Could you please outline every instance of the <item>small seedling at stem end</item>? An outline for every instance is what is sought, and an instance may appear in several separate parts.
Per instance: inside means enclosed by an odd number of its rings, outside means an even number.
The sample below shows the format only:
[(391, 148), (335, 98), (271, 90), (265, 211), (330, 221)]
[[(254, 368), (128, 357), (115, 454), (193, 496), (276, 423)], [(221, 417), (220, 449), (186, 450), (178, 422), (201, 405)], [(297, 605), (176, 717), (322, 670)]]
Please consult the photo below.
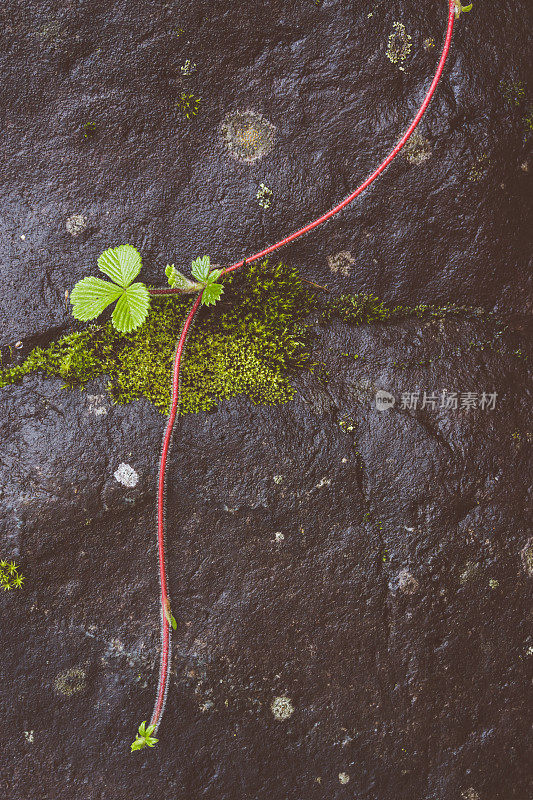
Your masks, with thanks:
[(158, 739), (151, 736), (155, 729), (155, 725), (150, 725), (146, 728), (146, 720), (140, 724), (135, 740), (131, 743), (131, 752), (142, 749), (147, 746), (153, 748), (158, 741)]

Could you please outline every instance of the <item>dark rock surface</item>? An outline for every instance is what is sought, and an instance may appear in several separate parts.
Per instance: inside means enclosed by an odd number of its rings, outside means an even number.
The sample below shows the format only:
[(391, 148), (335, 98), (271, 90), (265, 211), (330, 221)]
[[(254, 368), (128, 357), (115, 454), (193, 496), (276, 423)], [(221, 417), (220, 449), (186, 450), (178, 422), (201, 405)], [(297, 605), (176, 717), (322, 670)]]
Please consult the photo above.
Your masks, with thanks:
[[(399, 158), (371, 191), (341, 217), (282, 253), (307, 275), (338, 290), (374, 290), (390, 302), (462, 302), (500, 310), (503, 326), (482, 315), (351, 328), (336, 322), (317, 333), (315, 356), (330, 374), (327, 386), (311, 375), (298, 377), (296, 401), (277, 408), (255, 407), (244, 398), (222, 404), (216, 412), (183, 418), (169, 465), (168, 561), (174, 612), (178, 618), (171, 689), (157, 749), (129, 755), (136, 726), (149, 717), (155, 692), (159, 646), (154, 493), (163, 417), (146, 403), (110, 407), (101, 382), (71, 393), (36, 374), (0, 392), (1, 480), (0, 557), (16, 557), (27, 580), (23, 590), (2, 593), (0, 710), (5, 727), (0, 765), (0, 787), (11, 800), (124, 800), (143, 796), (174, 800), (525, 800), (531, 795), (527, 759), (528, 713), (533, 641), (528, 623), (531, 571), (529, 450), (532, 436), (523, 311), (528, 311), (525, 195), (532, 164), (523, 120), (525, 99), (506, 101), (527, 70), (528, 3), (481, 4), (460, 20), (445, 78), (421, 130), (420, 158)], [(5, 36), (0, 94), (3, 111), (0, 289), (2, 346), (48, 341), (69, 323), (63, 295), (107, 246), (129, 241), (144, 253), (144, 279), (157, 282), (167, 259), (183, 265), (205, 251), (222, 264), (260, 248), (341, 199), (385, 154), (417, 109), (438, 54), (423, 47), (424, 38), (442, 39), (445, 4), (263, 3), (91, 3), (7, 3), (0, 12)], [(244, 164), (227, 152), (220, 128), (227, 113), (250, 109), (276, 127), (274, 146), (262, 159)], [(403, 21), (414, 43), (404, 74), (384, 56), (388, 37), (396, 20)], [(440, 409), (440, 391), (497, 393), (495, 409)], [(402, 409), (402, 393), (438, 393), (437, 408)], [(202, 98), (197, 115), (188, 120), (174, 108), (182, 92)], [(264, 211), (254, 197), (261, 180), (274, 191), (274, 205)], [(373, 399), (380, 388), (395, 395), (396, 406), (380, 413)], [(66, 230), (74, 213), (87, 223)]]

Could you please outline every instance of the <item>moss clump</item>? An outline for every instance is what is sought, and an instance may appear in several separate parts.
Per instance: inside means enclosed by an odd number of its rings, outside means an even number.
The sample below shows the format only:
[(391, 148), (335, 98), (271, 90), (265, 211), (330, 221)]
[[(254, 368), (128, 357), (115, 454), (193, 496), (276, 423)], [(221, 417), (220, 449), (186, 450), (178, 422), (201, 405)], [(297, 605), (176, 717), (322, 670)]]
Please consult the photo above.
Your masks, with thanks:
[(372, 324), (412, 317), (420, 318), (431, 317), (441, 317), (465, 312), (465, 308), (453, 305), (439, 306), (424, 304), (419, 304), (415, 306), (403, 306), (399, 305), (391, 308), (387, 307), (376, 295), (363, 293), (354, 295), (342, 295), (328, 302), (321, 315), (321, 321), (328, 322), (333, 319), (338, 319), (346, 323), (355, 325), (364, 324)]
[[(225, 295), (214, 310), (200, 312), (201, 320), (190, 334), (182, 367), (181, 413), (210, 410), (222, 399), (245, 394), (255, 403), (272, 404), (289, 400), (293, 395), (289, 374), (309, 361), (309, 348), (304, 319), (315, 306), (314, 296), (303, 288), (297, 271), (282, 264), (274, 266), (265, 262), (252, 265), (225, 280)], [(67, 387), (82, 385), (103, 373), (109, 376), (107, 390), (116, 403), (127, 403), (144, 396), (165, 414), (168, 410), (171, 394), (171, 371), (177, 339), (191, 300), (182, 297), (153, 299), (151, 314), (141, 328), (127, 335), (120, 334), (108, 323), (64, 336), (46, 348), (35, 348), (21, 365), (0, 371), (0, 387), (13, 383), (34, 370), (42, 369), (46, 375), (62, 377)]]

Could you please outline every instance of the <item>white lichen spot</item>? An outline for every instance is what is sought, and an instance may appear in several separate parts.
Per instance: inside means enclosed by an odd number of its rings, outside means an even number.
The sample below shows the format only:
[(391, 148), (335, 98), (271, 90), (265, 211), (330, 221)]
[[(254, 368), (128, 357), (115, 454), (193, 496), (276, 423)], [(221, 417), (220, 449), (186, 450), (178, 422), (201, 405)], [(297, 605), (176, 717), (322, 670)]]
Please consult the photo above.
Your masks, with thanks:
[(86, 217), (80, 214), (73, 214), (67, 218), (65, 225), (67, 232), (74, 237), (86, 230), (88, 223), (88, 221)]
[(26, 742), (31, 743), (35, 742), (34, 741), (34, 730), (29, 730), (31, 731), (24, 731), (24, 735)]
[(526, 543), (520, 554), (524, 570), (529, 577), (533, 577), (533, 537), (531, 537)]
[(330, 486), (332, 481), (328, 477), (324, 477), (316, 484), (316, 488), (321, 488), (325, 486)]
[(496, 579), (491, 578), (489, 581), (489, 587), (493, 589), (498, 588), (499, 584), (499, 581)]
[(105, 404), (106, 395), (100, 394), (94, 395), (90, 393), (87, 397), (88, 405), (88, 413), (92, 414), (97, 417), (100, 416), (107, 415), (107, 408)]
[(114, 473), (114, 476), (117, 481), (128, 488), (133, 488), (138, 484), (139, 476), (137, 473), (129, 464), (122, 462)]
[(419, 588), (419, 583), (405, 568), (398, 573), (397, 580), (397, 584), (400, 591), (405, 594), (414, 594)]
[(461, 797), (465, 800), (481, 800), (479, 793), (473, 788), (471, 786), (470, 788), (466, 790), (461, 793)]
[(285, 539), (285, 537), (283, 533), (279, 531), (278, 531), (274, 533), (275, 539), (275, 541), (278, 543), (283, 542)]
[(281, 475), (274, 475), (273, 478), (274, 483), (278, 485), (282, 483), (283, 481), (283, 476)]
[(342, 251), (338, 253), (327, 257), (328, 267), (332, 273), (339, 273), (346, 277), (350, 274), (351, 268), (355, 264), (355, 260), (349, 251)]
[(342, 785), (346, 785), (349, 781), (350, 780), (350, 776), (346, 773), (342, 772), (338, 774), (339, 781)]
[(274, 145), (276, 129), (267, 119), (251, 110), (229, 112), (225, 117), (221, 127), (221, 135), (228, 152), (238, 161), (246, 163), (251, 163), (262, 158), (271, 151)]
[(271, 704), (271, 710), (276, 720), (284, 720), (290, 718), (294, 711), (294, 707), (290, 698), (286, 696), (279, 696), (274, 698)]
[(408, 162), (414, 165), (418, 165), (424, 162), (430, 158), (432, 151), (429, 140), (416, 131), (410, 138), (403, 149), (403, 153)]

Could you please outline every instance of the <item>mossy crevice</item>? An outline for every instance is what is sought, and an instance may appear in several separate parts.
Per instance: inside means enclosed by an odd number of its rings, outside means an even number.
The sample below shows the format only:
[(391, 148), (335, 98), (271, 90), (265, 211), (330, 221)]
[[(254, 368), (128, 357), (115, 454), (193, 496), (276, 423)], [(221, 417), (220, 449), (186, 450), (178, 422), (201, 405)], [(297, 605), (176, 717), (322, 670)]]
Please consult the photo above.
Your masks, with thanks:
[[(254, 403), (273, 404), (289, 400), (294, 392), (290, 382), (290, 372), (307, 364), (310, 357), (309, 339), (304, 319), (315, 306), (314, 296), (303, 288), (297, 271), (282, 264), (276, 266), (264, 263), (250, 265), (242, 272), (226, 278), (223, 299), (214, 310), (200, 312), (198, 322), (190, 334), (182, 370), (181, 413), (211, 410), (220, 400), (246, 393)], [(36, 347), (20, 365), (0, 371), (0, 387), (16, 382), (29, 373), (40, 369), (47, 375), (63, 378), (66, 387), (82, 385), (103, 374), (108, 376), (107, 390), (116, 403), (127, 403), (144, 396), (165, 414), (168, 410), (171, 396), (171, 372), (177, 339), (191, 301), (186, 297), (163, 297), (153, 301), (150, 315), (141, 328), (129, 334), (119, 334), (109, 322), (65, 335), (45, 348)]]
[[(182, 369), (180, 412), (185, 413), (211, 410), (222, 400), (245, 394), (256, 404), (284, 403), (295, 395), (290, 376), (298, 369), (313, 367), (311, 356), (311, 327), (314, 322), (326, 324), (334, 318), (349, 324), (370, 324), (387, 322), (403, 317), (441, 316), (463, 310), (453, 306), (388, 307), (373, 294), (344, 295), (326, 300), (305, 289), (296, 269), (281, 263), (276, 265), (263, 261), (248, 266), (238, 273), (225, 277), (223, 298), (214, 309), (200, 311), (198, 320), (189, 337)], [(40, 369), (48, 376), (62, 377), (66, 387), (82, 386), (101, 375), (108, 375), (107, 390), (115, 403), (125, 404), (144, 396), (163, 413), (167, 413), (171, 397), (171, 373), (177, 339), (191, 302), (189, 297), (154, 298), (149, 318), (137, 331), (127, 334), (117, 333), (110, 321), (65, 335), (45, 348), (35, 347), (21, 365), (0, 370), (0, 388), (21, 380), (23, 376)]]

